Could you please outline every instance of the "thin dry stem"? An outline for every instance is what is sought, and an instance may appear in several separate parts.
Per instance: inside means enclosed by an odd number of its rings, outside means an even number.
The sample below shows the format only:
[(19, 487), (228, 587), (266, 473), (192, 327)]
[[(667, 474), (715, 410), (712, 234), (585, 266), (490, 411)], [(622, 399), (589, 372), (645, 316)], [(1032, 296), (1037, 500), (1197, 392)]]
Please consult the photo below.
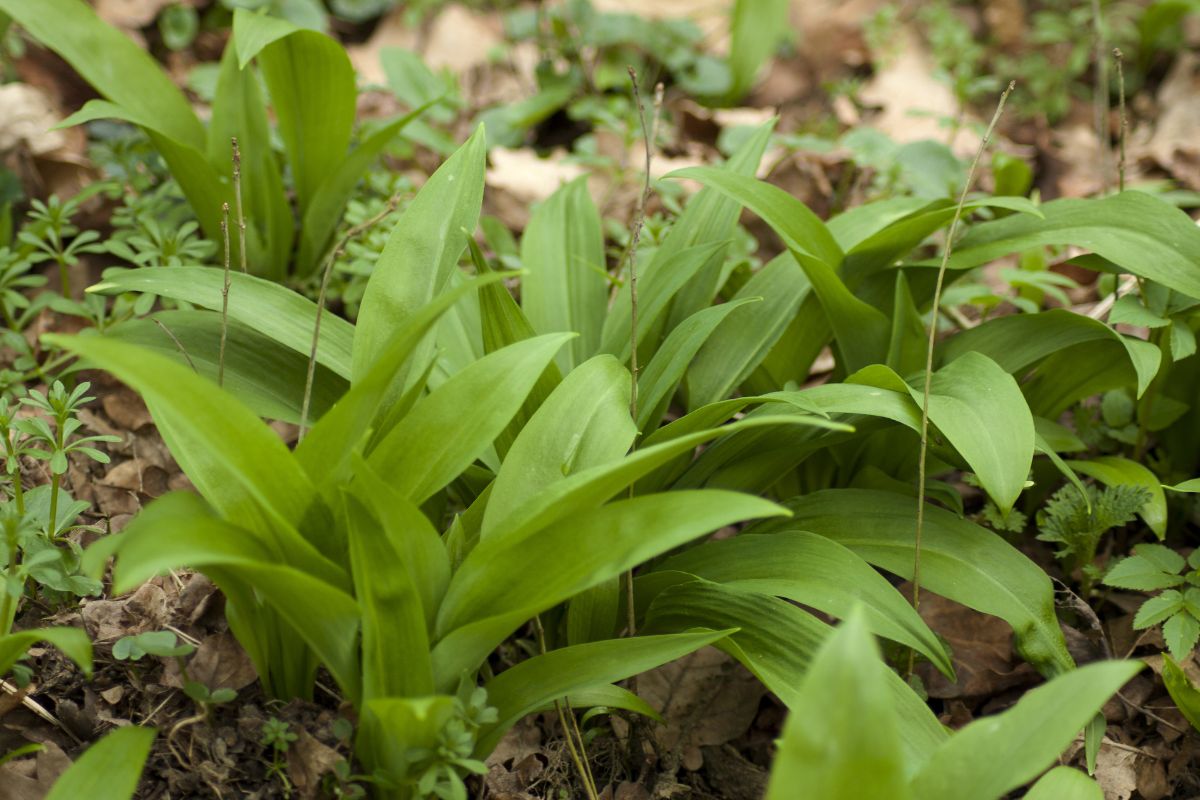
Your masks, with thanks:
[(182, 343), (165, 324), (155, 317), (150, 317), (151, 321), (155, 323), (170, 338), (193, 371), (199, 373), (195, 365)]
[(239, 231), (240, 268), (242, 273), (248, 273), (248, 265), (246, 243), (246, 226), (243, 208), (241, 182), (241, 160), (238, 142), (236, 137), (232, 137), (231, 142), (232, 151), (233, 179), (237, 220)]
[(1103, 28), (1103, 19), (1100, 0), (1091, 0), (1095, 42), (1095, 86), (1093, 94), (1093, 105), (1094, 123), (1098, 140), (1101, 187), (1105, 194), (1110, 188), (1111, 150), (1108, 125), (1109, 93), (1108, 61)]
[[(918, 502), (916, 523), (913, 580), (913, 607), (919, 610), (920, 603), (921, 555), (922, 538), (924, 522), (928, 440), (929, 410), (933, 364), (933, 357), (937, 334), (937, 323), (944, 281), (958, 225), (961, 219), (965, 203), (980, 162), (1002, 113), (1008, 97), (1015, 87), (1015, 80), (1008, 85), (1001, 96), (992, 119), (983, 137), (973, 160), (946, 237), (946, 242), (937, 276), (932, 306), (933, 310), (928, 339), (924, 377), (918, 470)], [(910, 673), (912, 655), (910, 652)]]
[[(586, 755), (586, 747), (573, 710), (565, 698), (561, 701), (556, 699), (554, 705), (564, 736), (570, 756), (588, 795), (588, 800), (599, 800), (599, 794)], [(540, 653), (544, 656), (547, 652), (544, 629), (539, 616), (534, 616), (533, 623)]]
[(302, 399), (298, 440), (302, 442), (308, 427), (308, 419), (319, 344), (322, 317), (325, 305), (328, 286), (334, 264), (350, 241), (380, 222), (396, 210), (401, 198), (397, 195), (390, 198), (385, 208), (374, 216), (350, 228), (346, 233), (326, 255), (317, 302), (317, 310), (307, 367), (305, 387)]
[[(652, 121), (648, 124), (635, 70), (630, 66), (628, 70), (644, 139), (645, 156), (643, 189), (638, 198), (633, 219), (630, 242), (626, 254), (629, 271), (631, 316), (630, 350), (630, 415), (636, 424), (638, 417), (638, 334), (637, 252), (645, 217), (645, 209), (651, 190), (651, 167), (663, 97), (663, 83), (656, 84)], [(636, 635), (636, 610), (634, 602), (633, 573), (630, 569), (624, 577), (626, 593), (628, 636)], [(630, 486), (630, 497), (634, 491)]]
[(1118, 187), (1119, 191), (1124, 191), (1125, 185), (1126, 159), (1126, 150), (1128, 123), (1126, 108), (1125, 83), (1123, 67), (1123, 52), (1118, 48), (1114, 48), (1113, 53), (1116, 64), (1118, 83), (1119, 131)]
[(217, 385), (223, 386), (223, 382), (228, 324), (228, 302), (230, 287), (230, 266), (229, 205), (226, 201), (222, 206), (222, 214), (221, 227), (224, 249), (223, 253), (224, 277), (222, 291), (221, 329), (220, 336)]

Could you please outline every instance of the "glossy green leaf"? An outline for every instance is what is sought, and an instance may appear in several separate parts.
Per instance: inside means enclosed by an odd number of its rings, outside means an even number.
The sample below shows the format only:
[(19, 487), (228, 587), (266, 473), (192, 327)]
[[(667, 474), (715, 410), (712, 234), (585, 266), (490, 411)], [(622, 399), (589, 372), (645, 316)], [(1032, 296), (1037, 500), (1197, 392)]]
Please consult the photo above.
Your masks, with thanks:
[(783, 254), (770, 262), (746, 282), (731, 299), (730, 303), (756, 299), (761, 301), (730, 316), (721, 326), (719, 334), (711, 336), (705, 341), (687, 371), (686, 385), (689, 411), (728, 397), (759, 364), (787, 327), (810, 288), (809, 280), (788, 254)]
[(1162, 677), (1165, 685), (1176, 706), (1188, 721), (1196, 730), (1200, 730), (1200, 692), (1177, 662), (1169, 654), (1163, 653)]
[(994, 800), (1032, 779), (1054, 762), (1107, 700), (1143, 667), (1139, 662), (1110, 661), (1090, 664), (1057, 677), (1045, 685), (1026, 693), (1014, 707), (1000, 714), (975, 720), (957, 733), (933, 754), (912, 783), (914, 796), (927, 800)]
[(696, 312), (674, 328), (657, 350), (651, 360), (640, 372), (638, 380), (638, 431), (652, 433), (667, 411), (676, 388), (699, 351), (711, 340), (717, 330), (723, 330), (722, 324), (737, 309), (747, 304), (762, 302), (758, 297), (743, 297)]
[[(303, 356), (306, 362), (311, 352), (313, 331), (317, 313), (317, 305), (301, 294), (262, 278), (231, 271), (228, 299), (228, 319), (245, 325)], [(106, 269), (102, 281), (88, 288), (89, 292), (107, 295), (135, 292), (148, 293), (185, 302), (218, 312), (223, 304), (224, 270), (219, 268), (199, 267), (174, 267), (167, 269)], [(322, 315), (321, 332), (317, 353), (317, 361), (345, 379), (350, 378), (352, 353), (355, 330), (353, 325), (335, 314), (327, 312)]]
[(1068, 767), (1055, 767), (1038, 780), (1025, 796), (1025, 800), (1104, 800), (1104, 793), (1097, 782), (1078, 770)]
[[(230, 321), (224, 359), (224, 386), (258, 416), (298, 424), (308, 367), (307, 358), (282, 346), (243, 324)], [(149, 318), (135, 319), (110, 327), (104, 337), (140, 346), (161, 354), (215, 382), (219, 373), (221, 328), (220, 316), (210, 311), (162, 311)], [(320, 365), (315, 368), (309, 415), (319, 416), (329, 409), (348, 389), (348, 381)]]
[[(772, 596), (699, 580), (691, 580), (668, 587), (654, 596), (646, 615), (644, 633), (686, 631), (698, 626), (736, 627), (737, 631), (716, 644), (740, 661), (790, 708), (801, 702), (803, 679), (814, 655), (832, 631), (830, 627), (796, 605)], [(946, 732), (926, 705), (899, 676), (889, 670), (882, 670), (881, 674), (897, 717), (906, 773), (911, 775), (946, 738)]]
[[(417, 403), (378, 443), (368, 455), (368, 462), (401, 494), (419, 504), (458, 476), (487, 449), (512, 418), (554, 355), (573, 334), (565, 333), (547, 335), (519, 342), (482, 358), (452, 377)], [(487, 397), (487, 404), (480, 408), (480, 399)]]
[(154, 728), (127, 726), (113, 730), (87, 749), (59, 778), (46, 796), (46, 800), (77, 800), (82, 797), (91, 800), (130, 800), (134, 795), (145, 763), (156, 735)]
[(1200, 258), (1200, 232), (1184, 212), (1144, 192), (1127, 191), (1100, 199), (1063, 199), (1042, 205), (1043, 219), (1021, 214), (974, 226), (955, 248), (949, 265), (953, 270), (977, 266), (1008, 254), (1046, 245), (1073, 245), (1086, 248), (1121, 267), (1125, 271), (1144, 277), (1192, 297), (1200, 297), (1200, 279), (1193, 266)]
[[(1013, 627), (1019, 653), (1042, 673), (1053, 675), (1073, 668), (1055, 613), (1053, 586), (1044, 571), (999, 536), (938, 507), (927, 507), (922, 545), (922, 585), (930, 591), (1005, 620)], [(787, 502), (794, 519), (762, 527), (769, 530), (806, 530), (826, 536), (854, 551), (868, 562), (908, 579), (914, 569), (915, 499), (886, 492), (842, 489), (823, 491)]]
[(493, 273), (472, 279), (445, 292), (393, 328), (383, 351), (369, 371), (353, 382), (350, 390), (314, 426), (296, 448), (295, 455), (307, 474), (321, 487), (328, 487), (335, 482), (331, 478), (344, 474), (349, 463), (349, 454), (371, 427), (393, 407), (387, 401), (388, 391), (425, 336), (448, 309), (478, 288), (500, 281), (510, 273)]
[(525, 715), (539, 709), (548, 702), (597, 685), (624, 679), (686, 655), (723, 637), (726, 632), (697, 632), (654, 636), (643, 636), (583, 644), (555, 650), (528, 659), (506, 670), (486, 684), (488, 700), (499, 712), (499, 720), (481, 731), (476, 750), (478, 757), (490, 753), (504, 733)]
[(28, 649), (39, 642), (45, 642), (53, 645), (79, 666), (90, 679), (92, 672), (92, 650), (91, 641), (84, 629), (69, 627), (48, 627), (21, 631), (0, 636), (0, 674), (6, 674), (18, 660), (24, 657)]
[(852, 614), (825, 642), (817, 652), (793, 703), (778, 751), (766, 799), (785, 800), (799, 796), (827, 798), (831, 800), (904, 800), (912, 796), (907, 785), (897, 721), (883, 673), (886, 669), (861, 615)]
[[(495, 537), (482, 542), (471, 551), (456, 572), (439, 613), (438, 631), (441, 638), (434, 650), (435, 675), (449, 676), (473, 669), (522, 622), (564, 600), (623, 573), (646, 560), (731, 522), (783, 513), (776, 505), (752, 496), (715, 491), (666, 493), (617, 501), (518, 537)], [(539, 574), (539, 581), (525, 580), (528, 574)], [(562, 559), (564, 551), (572, 554), (569, 560)]]
[(406, 319), (442, 293), (459, 258), (466, 247), (466, 231), (473, 232), (479, 215), (482, 199), (486, 152), (484, 132), (480, 129), (431, 176), (397, 222), (369, 280), (361, 305), (355, 334), (352, 371), (355, 381), (362, 379), (387, 348), (398, 320)]
[[(429, 656), (429, 640), (421, 594), (405, 561), (386, 535), (381, 535), (383, 525), (359, 499), (349, 494), (344, 494), (351, 567), (357, 600), (361, 611), (362, 648), (362, 688), (364, 701), (390, 696), (421, 696), (433, 691), (432, 665)], [(392, 535), (404, 535), (401, 530)]]
[(572, 474), (622, 458), (632, 445), (636, 432), (629, 415), (630, 379), (628, 371), (612, 356), (596, 356), (572, 370), (533, 416), (515, 440), (500, 469), (483, 520), (481, 536), (486, 539), (497, 521), (507, 517), (547, 485), (563, 480)]
[[(321, 33), (297, 28), (281, 36), (275, 36), (280, 21), (239, 8), (234, 14), (233, 37), (243, 67), (257, 40), (272, 38), (255, 55), (269, 91), (280, 137), (283, 141), (295, 184), (300, 215), (302, 219), (318, 189), (346, 157), (354, 120), (357, 94), (354, 71), (346, 52), (337, 41)], [(257, 30), (262, 25), (269, 29), (265, 34)], [(240, 40), (253, 40), (249, 46)]]
[(899, 591), (857, 555), (829, 538), (801, 531), (781, 532), (768, 535), (744, 535), (700, 544), (662, 562), (657, 569), (683, 572), (735, 588), (778, 596), (838, 617), (846, 617), (856, 605), (861, 605), (864, 619), (872, 633), (900, 642), (918, 650), (948, 676), (954, 673), (947, 650)]
[[(313, 486), (278, 435), (237, 398), (168, 358), (140, 347), (97, 336), (46, 335), (46, 340), (108, 371), (141, 394), (173, 456), (196, 487), (220, 513), (246, 527), (263, 532), (289, 528), (305, 529), (300, 523), (328, 516)], [(323, 529), (313, 543), (330, 555), (338, 546)]]
[(1150, 498), (1138, 513), (1161, 542), (1165, 538), (1167, 521), (1167, 512), (1165, 495), (1160, 481), (1148, 468), (1134, 461), (1117, 456), (1099, 456), (1088, 460), (1071, 460), (1066, 463), (1077, 472), (1095, 479), (1106, 485), (1120, 485), (1124, 484), (1142, 486), (1150, 492)]
[(521, 305), (528, 319), (538, 333), (574, 331), (581, 335), (555, 359), (564, 373), (598, 351), (608, 300), (608, 284), (600, 215), (588, 192), (587, 179), (583, 177), (565, 185), (536, 207), (521, 239), (521, 260), (526, 271), (521, 280)]
[(985, 356), (975, 353), (966, 353), (933, 374), (929, 404), (929, 417), (969, 464), (992, 499), (1002, 511), (1010, 509), (1022, 491), (1032, 463), (1035, 434), (1032, 415), (1014, 378)]

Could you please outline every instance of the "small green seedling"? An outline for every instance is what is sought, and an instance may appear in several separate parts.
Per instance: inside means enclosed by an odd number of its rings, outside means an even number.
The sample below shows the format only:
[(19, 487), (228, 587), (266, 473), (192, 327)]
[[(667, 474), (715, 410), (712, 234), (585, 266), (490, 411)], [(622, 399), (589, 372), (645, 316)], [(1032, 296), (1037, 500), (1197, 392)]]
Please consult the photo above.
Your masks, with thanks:
[(189, 643), (179, 643), (175, 634), (168, 631), (148, 631), (140, 634), (122, 637), (113, 645), (112, 656), (118, 660), (137, 661), (147, 655), (168, 658), (172, 657), (179, 658), (193, 653), (196, 648)]

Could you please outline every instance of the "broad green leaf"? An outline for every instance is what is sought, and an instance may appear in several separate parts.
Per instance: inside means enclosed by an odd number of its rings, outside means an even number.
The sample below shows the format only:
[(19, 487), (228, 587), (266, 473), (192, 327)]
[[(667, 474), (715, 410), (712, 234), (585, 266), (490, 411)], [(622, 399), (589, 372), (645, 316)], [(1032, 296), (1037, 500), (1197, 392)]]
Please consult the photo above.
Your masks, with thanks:
[(1106, 485), (1133, 485), (1145, 487), (1150, 493), (1150, 498), (1138, 513), (1161, 542), (1166, 537), (1167, 513), (1165, 495), (1160, 481), (1148, 468), (1134, 461), (1117, 456), (1100, 456), (1089, 460), (1072, 460), (1067, 462), (1069, 466), (1079, 473), (1089, 476)]
[[(435, 675), (456, 675), (476, 668), (489, 652), (525, 620), (578, 593), (604, 582), (663, 552), (732, 522), (782, 513), (777, 505), (746, 495), (707, 490), (698, 492), (673, 492), (617, 501), (518, 537), (497, 537), (480, 542), (468, 555), (452, 579), (440, 611), (437, 629), (441, 638), (434, 650)], [(526, 580), (529, 573), (541, 576), (538, 581)], [(563, 560), (563, 552), (571, 552), (571, 559)]]
[[(307, 474), (324, 490), (332, 503), (334, 493), (326, 491), (344, 475), (349, 463), (349, 454), (376, 422), (394, 408), (385, 401), (389, 389), (422, 340), (442, 315), (456, 303), (480, 287), (501, 281), (511, 273), (493, 273), (474, 278), (441, 294), (434, 300), (393, 328), (382, 353), (368, 372), (353, 382), (350, 390), (314, 426), (296, 448), (295, 455)], [(422, 389), (425, 381), (420, 381), (414, 388)]]
[(1032, 415), (1014, 378), (985, 356), (974, 353), (966, 353), (933, 374), (929, 403), (929, 417), (969, 464), (992, 499), (1002, 511), (1010, 509), (1022, 491), (1032, 463), (1035, 435)]
[[(638, 331), (639, 353), (643, 354), (650, 349), (648, 339), (661, 328), (664, 317), (675, 297), (686, 290), (699, 275), (720, 271), (728, 244), (727, 242), (708, 242), (676, 251), (661, 260), (655, 255), (646, 266), (639, 269), (638, 280)], [(602, 329), (600, 351), (614, 354), (624, 363), (629, 360), (631, 348), (632, 307), (630, 297), (630, 281), (625, 281), (614, 298), (605, 317)]]
[[(667, 437), (644, 445), (622, 460), (588, 469), (548, 486), (507, 517), (496, 522), (495, 537), (519, 539), (547, 525), (567, 518), (572, 514), (598, 507), (621, 491), (662, 465), (691, 452), (699, 445), (719, 436), (735, 433), (746, 428), (786, 425), (840, 426), (819, 418), (763, 418), (745, 420), (724, 426), (704, 428), (671, 438)], [(736, 406), (741, 400), (731, 403)]]
[(313, 273), (323, 265), (322, 259), (332, 245), (333, 234), (356, 187), (366, 171), (401, 131), (429, 108), (427, 103), (378, 129), (335, 165), (324, 177), (310, 199), (302, 218), (299, 252), (297, 258), (297, 271), (301, 276)]
[(464, 230), (473, 231), (479, 216), (482, 199), (486, 153), (484, 132), (481, 128), (431, 176), (397, 222), (369, 280), (360, 308), (354, 343), (352, 374), (357, 383), (387, 349), (397, 322), (406, 319), (442, 293), (466, 245)]
[(662, 562), (656, 569), (682, 572), (735, 588), (778, 596), (838, 617), (846, 617), (855, 605), (861, 605), (864, 619), (873, 633), (907, 645), (919, 651), (948, 676), (954, 673), (947, 650), (899, 591), (857, 555), (829, 538), (801, 531), (764, 535), (744, 535), (700, 544)]
[(1177, 662), (1168, 654), (1163, 654), (1162, 677), (1169, 694), (1179, 710), (1188, 721), (1195, 729), (1200, 730), (1200, 692)]
[(861, 243), (896, 223), (943, 201), (930, 202), (926, 197), (899, 196), (869, 202), (854, 206), (830, 218), (825, 224), (841, 248), (848, 253)]
[(1139, 662), (1111, 661), (1090, 664), (1059, 676), (1045, 685), (1026, 693), (1013, 708), (1000, 714), (975, 720), (954, 735), (934, 753), (912, 782), (914, 796), (927, 800), (994, 800), (1032, 779), (1054, 762), (1107, 700), (1143, 667)]
[[(228, 316), (230, 320), (242, 323), (303, 356), (306, 361), (311, 353), (313, 330), (317, 314), (317, 305), (302, 295), (271, 281), (231, 271), (228, 299)], [(135, 292), (148, 293), (185, 302), (218, 312), (223, 304), (224, 270), (219, 268), (199, 267), (172, 267), (168, 269), (106, 269), (102, 281), (88, 288), (89, 292), (107, 295)], [(350, 377), (353, 342), (355, 334), (354, 326), (335, 314), (326, 311), (322, 316), (317, 361), (346, 379)]]
[[(691, 246), (728, 241), (733, 236), (740, 211), (737, 202), (710, 188), (705, 188), (692, 197), (649, 262), (641, 272), (648, 276), (658, 271), (678, 252)], [(720, 264), (706, 264), (689, 283), (680, 290), (673, 301), (666, 325), (668, 332), (689, 316), (711, 306), (716, 293), (725, 280), (725, 267)], [(753, 175), (757, 169), (777, 120), (773, 119), (756, 129), (730, 158), (722, 169), (738, 175)]]
[[(519, 342), (482, 358), (452, 377), (417, 403), (378, 443), (368, 455), (368, 462), (402, 495), (419, 504), (457, 477), (488, 448), (513, 417), (553, 356), (573, 334), (561, 332)], [(487, 404), (480, 408), (480, 398), (487, 398)]]
[(1200, 639), (1200, 621), (1186, 610), (1173, 615), (1163, 623), (1162, 630), (1163, 638), (1171, 655), (1180, 660), (1187, 658), (1191, 653)]
[(1025, 800), (1104, 800), (1104, 793), (1097, 782), (1082, 772), (1073, 768), (1060, 766), (1052, 769), (1039, 779), (1025, 796)]
[(422, 752), (436, 752), (444, 732), (455, 713), (454, 697), (438, 695), (414, 698), (389, 697), (373, 699), (363, 705), (362, 720), (355, 742), (356, 754), (370, 770), (397, 776), (409, 776), (413, 758)]
[(79, 0), (0, 0), (0, 10), (9, 15), (34, 38), (59, 55), (102, 95), (139, 118), (155, 120), (155, 126), (167, 136), (196, 150), (204, 150), (205, 133), (188, 100), (148, 52), (123, 33), (101, 20), (89, 5)]
[[(240, 323), (229, 322), (224, 362), (224, 387), (260, 417), (294, 423), (299, 421), (308, 365), (306, 358)], [(103, 336), (152, 350), (198, 372), (215, 383), (219, 372), (221, 328), (220, 316), (210, 311), (162, 311), (148, 318), (132, 319), (109, 328)], [(329, 409), (347, 390), (348, 381), (319, 364), (315, 369), (309, 416), (319, 416)]]
[[(716, 644), (740, 661), (790, 708), (800, 703), (803, 679), (813, 657), (832, 629), (798, 606), (776, 597), (698, 580), (691, 580), (669, 586), (655, 595), (646, 614), (644, 633), (661, 633), (691, 630), (697, 627), (735, 627), (737, 631)], [(899, 676), (889, 670), (882, 670), (881, 674), (897, 716), (906, 773), (912, 775), (946, 737), (946, 732), (926, 705)]]
[[(173, 456), (196, 487), (222, 515), (264, 535), (281, 536), (289, 527), (313, 533), (312, 545), (330, 557), (340, 548), (328, 525), (328, 511), (321, 504), (314, 487), (278, 435), (237, 398), (168, 358), (140, 347), (97, 336), (47, 335), (44, 339), (106, 370), (141, 394)], [(317, 557), (315, 551), (310, 554), (283, 553), (303, 564)]]
[(953, 270), (977, 266), (1008, 254), (1047, 245), (1073, 245), (1086, 248), (1121, 267), (1125, 271), (1144, 277), (1192, 297), (1200, 297), (1200, 278), (1193, 267), (1200, 258), (1200, 232), (1184, 212), (1144, 192), (1127, 191), (1106, 198), (1056, 200), (1041, 206), (1044, 218), (1021, 214), (974, 226), (956, 246), (948, 264)]
[[(161, 118), (104, 100), (91, 100), (79, 111), (60, 123), (60, 128), (101, 119), (118, 119), (143, 128), (181, 188), (207, 237), (213, 241), (222, 241), (221, 221), (222, 205), (227, 202), (234, 208), (234, 200), (231, 188), (221, 177), (222, 173), (208, 161), (203, 140), (198, 146), (181, 141), (166, 133)], [(257, 255), (261, 244), (254, 234), (256, 228), (248, 227), (248, 248), (249, 267), (257, 272), (265, 267), (257, 257), (249, 258), (251, 253)]]
[[(113, 590), (123, 594), (165, 570), (188, 566), (204, 572), (231, 597), (230, 620), (235, 599), (251, 599), (256, 608), (239, 608), (239, 614), (261, 613), (263, 603), (291, 630), (274, 628), (271, 622), (259, 629), (265, 634), (305, 642), (326, 666), (349, 698), (356, 702), (362, 690), (358, 651), (359, 605), (341, 586), (348, 586), (348, 579), (334, 571), (310, 572), (288, 564), (299, 560), (282, 547), (261, 542), (252, 532), (205, 513), (202, 501), (192, 495), (180, 492), (162, 496), (133, 520), (119, 538)], [(259, 661), (255, 664), (265, 682), (264, 670), (277, 664)], [(243, 640), (252, 656), (256, 649)], [(260, 659), (267, 650), (257, 648)], [(112, 547), (100, 549), (102, 556)], [(243, 633), (235, 628), (240, 640)]]
[[(921, 574), (924, 588), (977, 610), (1000, 617), (1013, 626), (1018, 652), (1043, 674), (1054, 675), (1074, 667), (1056, 619), (1052, 584), (1043, 570), (999, 536), (938, 507), (927, 507), (923, 532)], [(785, 522), (762, 526), (768, 530), (805, 530), (829, 537), (875, 565), (907, 579), (913, 574), (916, 499), (886, 492), (842, 489), (819, 492), (787, 502), (795, 517)]]
[(1174, 485), (1163, 485), (1164, 489), (1177, 492), (1188, 493), (1200, 493), (1200, 478), (1194, 478)]
[[(247, 226), (247, 261), (254, 260), (254, 272), (280, 280), (286, 275), (295, 231), (295, 224), (276, 156), (271, 144), (271, 131), (266, 106), (256, 73), (238, 68), (234, 47), (227, 46), (220, 63), (218, 80), (208, 132), (207, 155), (210, 164), (231, 187), (233, 178), (232, 141), (237, 139), (240, 162), (240, 180), (243, 205), (243, 218)], [(239, 253), (239, 229), (235, 195), (231, 208), (229, 235), (232, 253)]]
[(400, 495), (360, 457), (354, 456), (354, 487), (358, 496), (381, 524), (380, 534), (389, 542), (410, 574), (410, 579), (417, 588), (427, 630), (432, 631), (438, 610), (450, 579), (451, 567), (445, 544), (438, 532), (420, 508)]
[(843, 253), (822, 221), (806, 206), (780, 188), (749, 176), (710, 167), (690, 167), (670, 173), (667, 177), (681, 179), (690, 178), (719, 191), (758, 215), (778, 233), (789, 248), (821, 261), (833, 270), (842, 262)]
[(1183, 595), (1177, 590), (1168, 590), (1145, 601), (1141, 606), (1135, 616), (1133, 623), (1134, 629), (1144, 629), (1162, 622), (1171, 616), (1184, 610)]
[(572, 474), (622, 458), (632, 445), (636, 432), (629, 414), (630, 374), (614, 357), (606, 355), (589, 359), (570, 372), (533, 416), (516, 438), (497, 475), (491, 498), (484, 514), (481, 537), (486, 539), (498, 522), (511, 514), (547, 485), (563, 480)]
[[(358, 498), (347, 492), (344, 496), (351, 567), (361, 618), (362, 640), (362, 689), (364, 701), (391, 696), (419, 696), (431, 693), (433, 689), (432, 665), (429, 656), (429, 640), (421, 594), (402, 555), (382, 531), (383, 525)], [(404, 531), (391, 531), (391, 536), (404, 536)]]
[(69, 627), (49, 627), (21, 631), (0, 636), (0, 675), (7, 673), (17, 661), (24, 657), (28, 649), (39, 642), (45, 642), (53, 645), (79, 666), (86, 676), (91, 677), (92, 671), (92, 650), (91, 641), (84, 629)]
[(809, 281), (788, 254), (782, 254), (765, 266), (740, 288), (731, 301), (716, 308), (753, 299), (762, 301), (729, 316), (716, 333), (706, 339), (687, 370), (686, 386), (689, 411), (728, 397), (759, 364), (786, 329), (810, 289)]
[(732, 84), (727, 95), (728, 100), (737, 101), (750, 90), (764, 64), (790, 32), (788, 0), (737, 0), (732, 8), (731, 37), (728, 61), (732, 78)]
[(586, 176), (565, 185), (536, 207), (521, 239), (521, 259), (525, 272), (521, 281), (521, 305), (528, 319), (538, 333), (573, 331), (581, 335), (555, 359), (565, 373), (599, 351), (608, 297), (608, 281), (606, 273), (603, 237), (599, 212), (589, 194)]
[(803, 795), (831, 800), (903, 800), (911, 797), (907, 784), (897, 720), (883, 673), (886, 669), (861, 614), (852, 614), (824, 643), (817, 652), (792, 705), (774, 765), (767, 800), (785, 800)]
[(300, 30), (298, 26), (289, 20), (267, 14), (253, 12), (243, 9), (236, 9), (234, 16), (234, 26), (232, 43), (237, 51), (239, 68), (245, 69), (258, 54), (267, 46)]
[(640, 432), (653, 433), (668, 409), (676, 388), (696, 355), (711, 338), (733, 311), (747, 304), (761, 302), (761, 298), (743, 297), (698, 311), (675, 327), (659, 347), (650, 361), (640, 372), (638, 379), (638, 416), (637, 427)]
[[(1139, 397), (1157, 372), (1158, 361), (1151, 363), (1142, 356), (1139, 345), (1144, 345), (1121, 335), (1100, 321), (1062, 309), (1053, 309), (1035, 314), (1015, 314), (998, 317), (947, 339), (939, 350), (946, 364), (968, 352), (978, 352), (989, 357), (1006, 371), (1018, 376), (1040, 361), (1071, 346), (1096, 341), (1110, 341), (1122, 346), (1136, 374)], [(1120, 356), (1120, 348), (1113, 347), (1114, 354)]]
[(476, 756), (483, 757), (490, 753), (506, 731), (524, 716), (543, 707), (546, 703), (603, 684), (630, 677), (691, 653), (722, 638), (727, 632), (696, 632), (654, 636), (642, 636), (583, 644), (555, 650), (528, 659), (506, 670), (486, 684), (488, 702), (499, 711), (499, 720), (481, 730), (476, 749)]
[(82, 797), (91, 800), (128, 800), (133, 797), (156, 734), (153, 728), (127, 726), (113, 730), (87, 749), (59, 778), (46, 796), (46, 800), (77, 800)]
[[(357, 93), (354, 70), (344, 48), (335, 40), (319, 32), (298, 29), (267, 44), (255, 55), (268, 89), (277, 122), (277, 129), (284, 145), (295, 184), (300, 217), (304, 220), (309, 204), (321, 185), (346, 157), (355, 115)], [(234, 15), (234, 39), (249, 36), (247, 29), (262, 25), (275, 25), (262, 16), (239, 8)], [(249, 49), (235, 43), (243, 60)]]
[(1157, 372), (1162, 359), (1162, 351), (1152, 343), (1126, 337), (1122, 343), (1100, 341), (1082, 343), (1061, 349), (1043, 360), (1030, 378), (1023, 382), (1022, 388), (1031, 409), (1038, 415), (1056, 418), (1079, 400), (1135, 384), (1142, 393)]

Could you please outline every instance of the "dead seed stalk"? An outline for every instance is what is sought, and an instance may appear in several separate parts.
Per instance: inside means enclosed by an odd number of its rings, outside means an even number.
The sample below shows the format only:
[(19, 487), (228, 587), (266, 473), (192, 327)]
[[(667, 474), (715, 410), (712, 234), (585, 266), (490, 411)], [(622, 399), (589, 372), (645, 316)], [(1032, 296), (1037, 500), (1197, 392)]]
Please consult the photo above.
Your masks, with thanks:
[[(929, 415), (934, 351), (937, 335), (939, 309), (945, 276), (952, 251), (954, 239), (962, 216), (966, 199), (974, 180), (980, 162), (1003, 111), (1006, 101), (1016, 85), (1013, 80), (1001, 95), (992, 119), (982, 139), (972, 162), (947, 234), (941, 262), (937, 275), (932, 305), (932, 315), (928, 337), (923, 385), (919, 459), (918, 464), (917, 510), (914, 549), (913, 588), (913, 608), (920, 610), (921, 551), (925, 512)], [(910, 651), (909, 673), (911, 673), (914, 653)]]

